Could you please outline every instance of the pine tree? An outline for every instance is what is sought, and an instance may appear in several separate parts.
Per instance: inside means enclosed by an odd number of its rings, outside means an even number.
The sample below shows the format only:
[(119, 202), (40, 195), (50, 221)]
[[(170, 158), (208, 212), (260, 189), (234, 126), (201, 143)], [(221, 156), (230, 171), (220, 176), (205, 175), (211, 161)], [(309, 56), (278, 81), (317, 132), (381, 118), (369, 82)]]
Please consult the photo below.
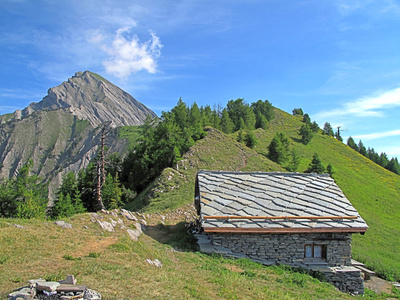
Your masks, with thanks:
[(330, 175), (333, 179), (333, 176), (335, 172), (333, 167), (330, 163), (329, 165), (328, 163), (327, 168), (326, 170), (329, 175), (330, 173)]
[(364, 156), (367, 157), (367, 152), (366, 148), (363, 144), (361, 140), (360, 140), (358, 144), (358, 152)]
[(295, 172), (297, 169), (301, 161), (301, 157), (298, 152), (293, 149), (292, 148), (290, 161), (287, 167), (287, 169), (291, 172)]
[(311, 125), (311, 119), (307, 113), (303, 115), (303, 118), (302, 122), (308, 125)]
[(248, 131), (246, 135), (245, 136), (244, 140), (247, 147), (252, 148), (254, 148), (256, 146), (257, 142), (257, 140), (253, 132), (254, 131)]
[(316, 122), (315, 120), (311, 125), (311, 129), (314, 133), (318, 132), (320, 128), (319, 127), (319, 126)]
[(278, 164), (282, 164), (287, 161), (288, 158), (290, 153), (290, 143), (288, 138), (282, 133), (276, 133), (269, 146), (268, 147), (269, 153), (268, 155), (270, 159), (278, 163)]
[(351, 148), (358, 152), (359, 152), (359, 149), (353, 138), (350, 136), (347, 141), (347, 145)]
[(237, 141), (241, 143), (244, 141), (243, 130), (239, 130), (238, 133)]
[(109, 174), (107, 174), (106, 181), (103, 187), (102, 188), (102, 192), (105, 205), (106, 209), (110, 210), (113, 209), (119, 208), (122, 204), (121, 198), (122, 192), (122, 191), (118, 177), (119, 176), (113, 177)]
[(31, 160), (19, 170), (16, 177), (4, 182), (1, 186), (0, 191), (0, 208), (1, 206), (0, 216), (26, 218), (44, 218), (48, 201), (47, 197), (48, 193), (48, 185), (42, 182), (42, 180), (36, 175), (31, 175), (30, 172), (34, 162)]
[(308, 124), (303, 124), (300, 129), (299, 134), (301, 135), (301, 139), (304, 144), (306, 145), (312, 140), (313, 136), (312, 130), (311, 129)]
[(398, 158), (392, 158), (387, 164), (385, 168), (390, 171), (396, 174), (400, 175), (400, 165), (397, 159)]
[[(272, 120), (272, 119), (274, 115), (274, 110), (272, 105), (268, 100), (262, 101), (263, 100), (258, 100), (258, 101), (251, 104), (251, 106), (253, 109), (254, 113), (256, 116), (256, 124), (260, 124), (260, 118), (258, 117), (262, 116), (266, 118), (267, 123)], [(264, 128), (261, 126), (256, 126), (256, 128)]]
[(227, 134), (232, 133), (234, 130), (234, 124), (229, 115), (228, 111), (225, 108), (222, 112), (222, 115), (220, 125), (223, 132)]
[(294, 115), (301, 115), (302, 117), (303, 113), (303, 110), (300, 108), (295, 108), (295, 110), (294, 108), (292, 112), (293, 114)]
[(326, 122), (324, 125), (323, 130), (324, 134), (328, 135), (329, 136), (334, 136), (333, 128), (332, 127), (330, 123)]
[(195, 141), (200, 139), (205, 136), (203, 135), (205, 134), (203, 130), (202, 119), (201, 113), (196, 103), (195, 103), (191, 106), (189, 114), (190, 118), (189, 120), (190, 122), (190, 126), (192, 133), (192, 137)]
[(305, 173), (318, 173), (320, 174), (325, 172), (325, 168), (323, 167), (322, 163), (317, 154), (316, 152), (313, 156), (313, 158), (308, 167), (305, 171)]
[(261, 128), (265, 130), (267, 129), (268, 123), (268, 122), (265, 116), (259, 111), (257, 111), (256, 118), (256, 128)]

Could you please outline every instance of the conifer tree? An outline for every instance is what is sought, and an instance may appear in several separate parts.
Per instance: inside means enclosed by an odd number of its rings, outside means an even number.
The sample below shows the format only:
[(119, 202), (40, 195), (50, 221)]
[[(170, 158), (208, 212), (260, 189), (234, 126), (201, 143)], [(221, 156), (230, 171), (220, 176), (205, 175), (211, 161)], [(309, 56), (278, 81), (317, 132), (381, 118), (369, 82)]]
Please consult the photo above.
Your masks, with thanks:
[(229, 115), (228, 111), (225, 108), (222, 112), (222, 115), (220, 125), (223, 132), (227, 134), (232, 133), (234, 130), (234, 124)]
[(330, 123), (326, 122), (324, 125), (323, 130), (324, 134), (328, 135), (329, 136), (334, 136), (333, 128), (332, 127)]
[(35, 174), (31, 175), (30, 172), (34, 162), (31, 159), (28, 163), (19, 169), (16, 176), (0, 185), (0, 216), (8, 217), (31, 218), (44, 218), (47, 206), (48, 185), (42, 182), (42, 180)]
[(309, 165), (307, 169), (306, 168), (305, 173), (318, 173), (320, 174), (325, 172), (325, 169), (323, 165), (322, 164), (321, 160), (319, 158), (317, 153), (316, 152), (313, 156), (312, 160)]
[(312, 130), (311, 129), (308, 124), (303, 124), (300, 129), (299, 135), (300, 133), (302, 142), (306, 145), (312, 140), (313, 136)]
[(328, 164), (326, 170), (329, 175), (330, 173), (330, 175), (333, 179), (333, 176), (335, 172), (333, 166), (330, 164)]
[(241, 143), (244, 141), (243, 130), (239, 130), (238, 133), (237, 141)]
[(288, 165), (287, 168), (290, 172), (295, 172), (297, 169), (301, 161), (301, 157), (298, 152), (293, 149), (292, 148), (290, 160)]
[(308, 114), (307, 113), (303, 115), (303, 119), (302, 122), (308, 125), (311, 125), (311, 120)]
[(253, 131), (248, 131), (245, 136), (244, 140), (247, 147), (252, 148), (254, 148), (256, 146), (257, 142), (257, 138), (255, 136)]
[(290, 143), (288, 138), (282, 133), (277, 132), (279, 133), (276, 133), (268, 147), (269, 153), (268, 155), (270, 159), (278, 163), (278, 164), (282, 164), (287, 161), (288, 158), (290, 153)]
[(347, 141), (347, 145), (351, 148), (358, 152), (359, 152), (359, 149), (353, 138), (350, 136)]
[(318, 132), (320, 128), (319, 127), (319, 126), (316, 122), (315, 120), (311, 125), (311, 129), (314, 133)]
[(358, 144), (358, 152), (364, 156), (368, 157), (367, 156), (367, 152), (366, 148), (362, 142), (361, 139)]

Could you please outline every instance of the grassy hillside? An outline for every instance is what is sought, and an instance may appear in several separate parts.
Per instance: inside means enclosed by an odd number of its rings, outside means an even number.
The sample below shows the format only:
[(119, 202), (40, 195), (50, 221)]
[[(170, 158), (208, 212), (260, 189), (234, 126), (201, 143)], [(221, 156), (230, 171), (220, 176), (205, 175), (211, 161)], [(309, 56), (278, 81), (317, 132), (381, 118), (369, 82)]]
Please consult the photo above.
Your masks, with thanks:
[(318, 153), (325, 167), (330, 164), (334, 167), (335, 173), (333, 177), (346, 196), (368, 224), (370, 228), (364, 236), (357, 234), (353, 236), (353, 255), (355, 259), (363, 262), (381, 275), (389, 279), (400, 280), (400, 209), (400, 177), (376, 164), (358, 153), (346, 145), (331, 137), (320, 134), (316, 135), (308, 145), (303, 145), (299, 140), (298, 131), (302, 124), (300, 116), (293, 116), (277, 109), (275, 119), (271, 122), (269, 130), (264, 134), (258, 133), (260, 144), (257, 152), (264, 153), (275, 132), (283, 132), (292, 139), (294, 147), (303, 159), (298, 169), (299, 172), (303, 172), (310, 162), (314, 153)]
[(184, 157), (175, 170), (167, 169), (159, 178), (131, 203), (126, 207), (132, 210), (153, 211), (173, 209), (182, 205), (193, 202), (195, 175), (199, 169), (216, 170), (255, 171), (286, 171), (281, 167), (265, 157), (268, 153), (268, 146), (276, 132), (282, 132), (291, 139), (292, 147), (303, 157), (296, 172), (303, 172), (310, 162), (314, 153), (318, 153), (325, 167), (330, 163), (333, 167), (335, 172), (333, 176), (337, 183), (351, 202), (368, 224), (370, 228), (364, 236), (357, 234), (353, 235), (353, 257), (362, 262), (385, 278), (393, 280), (400, 280), (400, 209), (400, 176), (388, 171), (372, 162), (344, 144), (333, 138), (319, 133), (315, 135), (311, 142), (307, 145), (302, 144), (298, 133), (302, 123), (302, 117), (288, 114), (276, 108), (274, 117), (266, 131), (259, 129), (255, 131), (258, 141), (257, 147), (253, 150), (235, 141), (237, 134), (227, 135), (213, 129), (208, 129), (207, 137), (197, 142)]
[[(323, 283), (307, 275), (295, 272), (283, 267), (265, 267), (245, 259), (236, 260), (206, 255), (196, 252), (184, 226), (185, 215), (183, 209), (163, 215), (166, 225), (160, 225), (161, 216), (157, 214), (146, 215), (148, 226), (137, 243), (129, 239), (126, 231), (117, 226), (115, 232), (104, 232), (97, 223), (91, 221), (91, 214), (77, 215), (65, 221), (72, 224), (73, 229), (64, 229), (51, 222), (32, 220), (16, 220), (4, 219), (0, 221), (0, 298), (4, 300), (13, 289), (25, 285), (29, 279), (42, 278), (49, 280), (65, 279), (66, 275), (73, 274), (78, 280), (78, 284), (83, 284), (101, 293), (104, 299), (242, 299), (351, 299), (351, 296), (338, 292), (331, 284)], [(149, 264), (146, 259), (160, 260), (163, 266), (158, 268)], [(104, 220), (117, 219), (109, 215), (104, 215)], [(131, 227), (131, 223), (124, 219), (124, 226)], [(19, 229), (14, 224), (25, 226)]]
[(168, 210), (177, 208), (188, 203), (192, 203), (194, 196), (194, 184), (196, 175), (199, 169), (216, 170), (245, 171), (285, 171), (280, 166), (242, 144), (238, 143), (233, 135), (229, 136), (224, 134), (219, 131), (209, 127), (207, 129), (207, 136), (193, 145), (177, 165), (176, 170), (169, 168), (164, 171), (161, 176), (157, 179), (132, 202), (127, 205), (126, 208), (133, 211), (141, 211), (151, 212)]

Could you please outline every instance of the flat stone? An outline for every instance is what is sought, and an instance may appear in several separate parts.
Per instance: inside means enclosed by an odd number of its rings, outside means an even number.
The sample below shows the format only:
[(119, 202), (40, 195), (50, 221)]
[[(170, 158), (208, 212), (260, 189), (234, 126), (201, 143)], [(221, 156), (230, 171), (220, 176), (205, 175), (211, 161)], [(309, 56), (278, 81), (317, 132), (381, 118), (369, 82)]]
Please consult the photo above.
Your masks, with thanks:
[(41, 278), (37, 279), (33, 279), (28, 281), (31, 287), (36, 287), (36, 285), (38, 282), (41, 283), (46, 282), (46, 280)]
[(64, 221), (56, 221), (55, 223), (56, 225), (61, 227), (63, 228), (67, 228), (72, 229), (72, 224), (68, 223), (67, 223)]
[(13, 300), (22, 299), (29, 300), (34, 299), (35, 293), (33, 289), (29, 288), (23, 288), (19, 290), (9, 294), (9, 296), (8, 300)]
[(59, 292), (66, 292), (64, 293), (73, 292), (83, 292), (86, 290), (87, 286), (85, 285), (65, 284), (61, 284), (57, 287), (56, 291)]
[(40, 291), (46, 291), (51, 292), (56, 291), (60, 284), (59, 282), (37, 282), (36, 285), (36, 289)]

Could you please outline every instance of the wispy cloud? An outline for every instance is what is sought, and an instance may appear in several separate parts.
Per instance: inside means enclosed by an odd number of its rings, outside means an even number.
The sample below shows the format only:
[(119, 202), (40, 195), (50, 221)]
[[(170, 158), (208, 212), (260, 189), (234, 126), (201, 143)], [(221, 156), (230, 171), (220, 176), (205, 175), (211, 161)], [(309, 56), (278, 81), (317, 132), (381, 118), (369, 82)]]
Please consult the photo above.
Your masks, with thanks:
[(342, 117), (346, 116), (361, 117), (382, 117), (386, 114), (383, 111), (400, 105), (400, 87), (389, 91), (377, 93), (366, 97), (360, 98), (352, 102), (348, 102), (344, 104), (340, 107), (329, 111), (320, 112), (316, 114), (317, 118), (322, 119), (327, 119), (331, 117)]
[(157, 59), (160, 58), (162, 45), (159, 38), (150, 30), (151, 38), (147, 41), (142, 43), (136, 34), (130, 34), (131, 27), (124, 27), (117, 30), (111, 45), (104, 44), (104, 36), (100, 33), (96, 33), (91, 40), (93, 42), (101, 42), (103, 43), (99, 46), (110, 56), (108, 60), (103, 61), (103, 64), (106, 69), (106, 72), (122, 79), (129, 77), (132, 73), (136, 73), (143, 70), (153, 74), (157, 72)]
[(399, 3), (395, 0), (354, 0), (352, 1), (342, 0), (335, 1), (337, 8), (338, 12), (343, 16), (348, 16), (352, 14), (360, 11), (368, 15), (372, 15), (376, 18), (382, 16), (391, 14), (392, 15), (398, 15), (400, 12), (400, 7)]
[(395, 130), (384, 132), (379, 132), (367, 134), (357, 135), (353, 137), (357, 139), (370, 140), (382, 138), (390, 137), (400, 135), (400, 129), (396, 130)]

